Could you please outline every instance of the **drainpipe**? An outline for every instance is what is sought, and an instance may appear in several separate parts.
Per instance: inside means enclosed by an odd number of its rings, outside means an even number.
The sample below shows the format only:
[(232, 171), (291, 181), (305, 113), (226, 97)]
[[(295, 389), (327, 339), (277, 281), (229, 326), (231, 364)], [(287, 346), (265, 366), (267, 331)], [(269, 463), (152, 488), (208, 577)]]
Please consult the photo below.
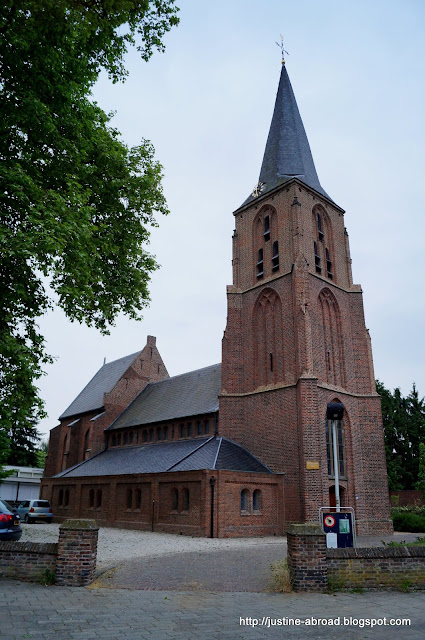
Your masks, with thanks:
[(210, 478), (211, 492), (211, 505), (210, 524), (210, 538), (214, 538), (214, 492), (216, 480), (214, 476)]

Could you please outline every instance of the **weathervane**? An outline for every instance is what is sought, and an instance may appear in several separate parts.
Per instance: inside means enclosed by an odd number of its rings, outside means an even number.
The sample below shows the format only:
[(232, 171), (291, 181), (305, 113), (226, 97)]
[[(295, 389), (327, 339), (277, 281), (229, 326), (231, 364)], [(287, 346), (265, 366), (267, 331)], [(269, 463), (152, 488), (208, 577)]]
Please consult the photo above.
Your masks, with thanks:
[(278, 45), (281, 50), (282, 60), (281, 58), (282, 64), (285, 64), (285, 60), (284, 55), (285, 54), (289, 55), (289, 51), (288, 53), (284, 48), (283, 43), (283, 35), (280, 35), (280, 43), (276, 41), (277, 47)]

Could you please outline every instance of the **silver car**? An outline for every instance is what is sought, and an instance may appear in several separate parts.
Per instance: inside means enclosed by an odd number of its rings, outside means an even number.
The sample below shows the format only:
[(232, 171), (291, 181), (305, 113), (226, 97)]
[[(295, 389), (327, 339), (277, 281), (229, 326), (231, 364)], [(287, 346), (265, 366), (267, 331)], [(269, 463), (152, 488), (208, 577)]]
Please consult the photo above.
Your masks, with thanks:
[(15, 511), (25, 523), (30, 523), (39, 520), (51, 523), (53, 518), (53, 511), (48, 500), (25, 500), (19, 504)]

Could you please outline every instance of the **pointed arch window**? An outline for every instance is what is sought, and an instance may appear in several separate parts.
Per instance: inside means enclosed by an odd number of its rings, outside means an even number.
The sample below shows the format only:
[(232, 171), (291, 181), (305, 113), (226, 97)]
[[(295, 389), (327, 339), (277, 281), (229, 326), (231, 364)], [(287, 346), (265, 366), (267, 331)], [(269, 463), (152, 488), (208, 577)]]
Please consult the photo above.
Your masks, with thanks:
[(322, 223), (322, 218), (320, 212), (317, 212), (317, 222), (318, 236), (320, 241), (323, 241), (324, 237), (324, 235)]
[(315, 267), (316, 273), (321, 273), (321, 259), (318, 251), (318, 247), (316, 242), (314, 242), (314, 249), (315, 263)]
[(328, 278), (332, 279), (333, 278), (332, 267), (332, 262), (330, 257), (330, 253), (327, 247), (325, 251), (326, 255), (326, 260), (327, 274)]
[(268, 214), (264, 219), (264, 240), (266, 241), (270, 240), (270, 217)]
[(279, 270), (279, 250), (278, 241), (273, 242), (272, 261), (272, 271), (275, 272)]
[(259, 279), (263, 277), (264, 273), (264, 265), (263, 250), (261, 247), (258, 251), (258, 255), (256, 267), (257, 267), (257, 279)]

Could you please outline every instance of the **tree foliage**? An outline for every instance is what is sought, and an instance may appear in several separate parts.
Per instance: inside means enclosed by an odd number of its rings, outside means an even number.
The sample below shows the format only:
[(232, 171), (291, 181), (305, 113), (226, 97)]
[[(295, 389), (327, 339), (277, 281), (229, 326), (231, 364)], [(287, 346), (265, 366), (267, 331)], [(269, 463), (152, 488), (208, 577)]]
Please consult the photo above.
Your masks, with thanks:
[(19, 428), (27, 429), (27, 436), (44, 412), (36, 385), (46, 363), (50, 361), (36, 320), (56, 302), (71, 320), (85, 323), (106, 333), (120, 311), (135, 319), (149, 300), (148, 287), (151, 272), (157, 268), (156, 260), (146, 251), (150, 226), (157, 225), (155, 215), (168, 213), (161, 185), (162, 167), (154, 158), (154, 149), (148, 140), (131, 149), (126, 146), (110, 123), (110, 119), (91, 98), (90, 92), (102, 69), (106, 70), (113, 82), (125, 80), (124, 56), (129, 46), (136, 45), (142, 58), (147, 61), (155, 48), (163, 51), (162, 37), (179, 20), (172, 0), (3, 0), (0, 9), (0, 88), (1, 104), (0, 131), (0, 257), (0, 423), (13, 440)]
[(411, 391), (407, 397), (403, 397), (398, 387), (392, 392), (385, 388), (381, 382), (377, 380), (376, 385), (381, 399), (389, 486), (391, 490), (412, 489), (416, 488), (419, 477), (420, 445), (425, 441), (425, 406), (424, 399), (420, 399), (418, 392), (414, 383)]

